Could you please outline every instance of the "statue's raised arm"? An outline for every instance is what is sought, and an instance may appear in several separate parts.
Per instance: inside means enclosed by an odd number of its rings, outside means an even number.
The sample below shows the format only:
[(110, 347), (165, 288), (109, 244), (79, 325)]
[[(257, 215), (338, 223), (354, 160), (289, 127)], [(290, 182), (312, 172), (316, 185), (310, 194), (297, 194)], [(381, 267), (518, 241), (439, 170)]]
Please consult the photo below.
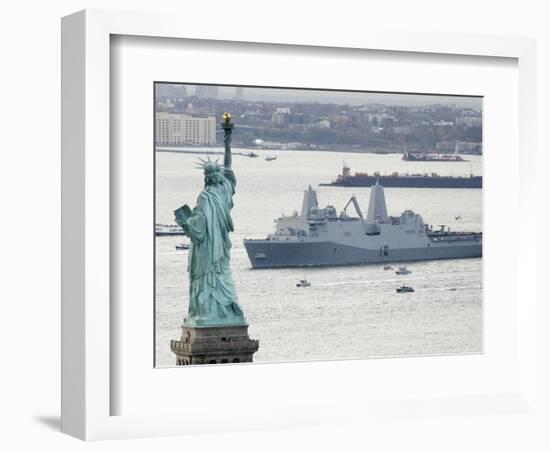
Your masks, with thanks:
[(224, 143), (225, 147), (224, 160), (224, 167), (227, 169), (231, 169), (232, 162), (231, 147), (231, 137), (233, 129), (233, 123), (231, 123), (231, 114), (228, 112), (224, 112), (223, 117), (222, 127), (224, 130)]

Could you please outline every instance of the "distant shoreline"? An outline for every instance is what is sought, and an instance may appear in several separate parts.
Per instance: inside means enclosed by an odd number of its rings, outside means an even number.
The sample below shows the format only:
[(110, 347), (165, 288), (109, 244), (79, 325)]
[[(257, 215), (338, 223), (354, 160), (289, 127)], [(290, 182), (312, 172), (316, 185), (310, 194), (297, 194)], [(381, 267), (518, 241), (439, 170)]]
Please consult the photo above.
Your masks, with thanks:
[[(253, 148), (241, 148), (242, 151), (233, 151), (232, 154), (235, 155), (247, 156), (251, 152), (262, 151), (275, 153), (279, 152), (298, 151), (296, 152), (306, 151), (325, 152), (346, 153), (369, 154), (392, 155), (403, 155), (403, 150), (360, 149), (354, 148), (332, 148), (328, 149), (322, 148), (276, 148), (255, 147)], [(224, 150), (220, 147), (211, 147), (213, 148), (201, 147), (196, 148), (190, 147), (156, 147), (155, 151), (159, 152), (189, 154), (224, 155)], [(478, 156), (482, 156), (482, 154), (474, 153), (461, 153), (461, 155)], [(451, 152), (424, 152), (430, 154), (451, 154)], [(238, 147), (233, 150), (239, 150)]]
[[(258, 151), (276, 152), (299, 151), (335, 152), (340, 153), (359, 153), (380, 154), (384, 155), (389, 154), (402, 154), (403, 150), (381, 150), (377, 149), (333, 148), (328, 149), (314, 148), (275, 148), (256, 147), (252, 148), (242, 148), (242, 151), (233, 151), (232, 155), (248, 155), (248, 153)], [(207, 148), (203, 147), (195, 149), (191, 147), (156, 147), (154, 151), (161, 152), (191, 154), (208, 154), (223, 155), (224, 153), (223, 148), (217, 147)], [(234, 148), (234, 150), (239, 150), (239, 148)]]

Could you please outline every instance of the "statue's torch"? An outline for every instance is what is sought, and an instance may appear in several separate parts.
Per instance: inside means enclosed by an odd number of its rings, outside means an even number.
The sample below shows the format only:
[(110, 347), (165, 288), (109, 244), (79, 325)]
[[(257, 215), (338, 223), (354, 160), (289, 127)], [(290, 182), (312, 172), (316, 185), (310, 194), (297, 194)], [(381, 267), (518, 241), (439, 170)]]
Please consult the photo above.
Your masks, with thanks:
[(231, 137), (234, 125), (231, 122), (231, 114), (228, 112), (223, 112), (223, 120), (221, 126), (224, 131), (224, 143), (225, 147), (224, 162), (224, 166), (229, 169), (231, 166), (232, 161), (231, 156)]

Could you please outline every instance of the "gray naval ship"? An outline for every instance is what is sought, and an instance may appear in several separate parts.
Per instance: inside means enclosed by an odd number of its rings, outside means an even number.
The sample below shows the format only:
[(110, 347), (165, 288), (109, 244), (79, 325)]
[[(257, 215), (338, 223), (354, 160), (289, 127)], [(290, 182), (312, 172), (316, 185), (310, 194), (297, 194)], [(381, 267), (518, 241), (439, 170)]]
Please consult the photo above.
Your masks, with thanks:
[[(353, 195), (339, 215), (333, 206), (319, 208), (316, 192), (310, 187), (305, 191), (300, 215), (296, 212), (290, 216), (283, 216), (275, 220), (276, 227), (275, 232), (264, 239), (244, 239), (244, 245), (253, 268), (271, 268), (365, 264), (459, 258), (473, 258), (482, 256), (482, 232), (451, 232), (449, 227), (443, 226), (435, 230), (431, 226), (424, 223), (420, 215), (408, 210), (396, 217), (388, 215), (383, 187), (377, 182), (371, 189), (367, 214), (365, 219), (356, 198)], [(347, 210), (351, 203), (354, 207), (358, 217), (348, 217)]]

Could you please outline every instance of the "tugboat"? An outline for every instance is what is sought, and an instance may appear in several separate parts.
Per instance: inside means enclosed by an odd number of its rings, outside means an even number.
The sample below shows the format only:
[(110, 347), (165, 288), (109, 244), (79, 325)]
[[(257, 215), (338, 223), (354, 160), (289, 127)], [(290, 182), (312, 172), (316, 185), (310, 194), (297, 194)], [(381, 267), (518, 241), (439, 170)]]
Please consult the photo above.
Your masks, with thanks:
[(384, 266), (383, 270), (387, 271), (388, 270), (393, 270), (393, 266), (389, 265), (385, 265), (387, 266)]
[(399, 267), (397, 271), (395, 273), (398, 275), (406, 275), (412, 273), (406, 267), (406, 265), (402, 265), (404, 266)]
[(190, 249), (190, 244), (186, 243), (182, 243), (180, 244), (176, 244), (175, 246), (176, 250), (186, 250)]
[(403, 284), (403, 285), (397, 288), (396, 289), (397, 293), (408, 293), (415, 292), (415, 290), (410, 286)]
[(310, 287), (311, 285), (311, 283), (305, 279), (301, 279), (303, 280), (299, 280), (299, 281), (296, 285), (296, 287)]

